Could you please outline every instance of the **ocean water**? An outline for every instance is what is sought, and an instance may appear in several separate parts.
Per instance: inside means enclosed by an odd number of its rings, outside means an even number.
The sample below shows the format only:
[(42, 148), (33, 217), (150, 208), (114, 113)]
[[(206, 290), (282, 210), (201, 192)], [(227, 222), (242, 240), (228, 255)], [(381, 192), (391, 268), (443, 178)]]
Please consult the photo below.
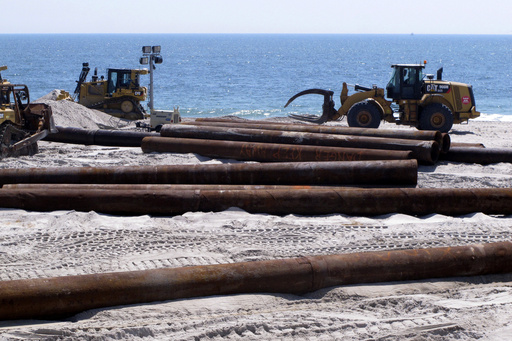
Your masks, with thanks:
[[(161, 45), (163, 62), (157, 66), (154, 74), (155, 90), (155, 108), (170, 109), (179, 105), (182, 116), (193, 117), (232, 115), (255, 119), (276, 116), (285, 116), (291, 113), (320, 113), (323, 97), (316, 95), (303, 96), (286, 109), (284, 105), (291, 96), (300, 91), (311, 88), (333, 89), (338, 105), (342, 83), (385, 86), (390, 78), (390, 64), (427, 62), (425, 73), (435, 74), (439, 66), (444, 68), (443, 78), (473, 85), (478, 112), (512, 116), (512, 36), (468, 35), (287, 35), (201, 34), (21, 34), (10, 35), (0, 34), (0, 65), (7, 65), (9, 69), (1, 75), (13, 83), (23, 83), (29, 86), (32, 99), (36, 99), (56, 89), (74, 90), (83, 62), (89, 62), (92, 70), (97, 67), (99, 75), (106, 75), (106, 68), (143, 68), (139, 63), (142, 45)], [(149, 75), (142, 79), (143, 86), (149, 84)]]

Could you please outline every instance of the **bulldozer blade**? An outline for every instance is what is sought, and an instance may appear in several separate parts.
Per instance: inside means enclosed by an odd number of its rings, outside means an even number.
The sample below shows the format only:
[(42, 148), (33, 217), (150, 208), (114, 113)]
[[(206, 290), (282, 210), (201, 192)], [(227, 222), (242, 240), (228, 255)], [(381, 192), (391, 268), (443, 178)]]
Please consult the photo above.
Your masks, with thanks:
[(318, 94), (324, 96), (324, 102), (322, 106), (322, 116), (307, 114), (302, 115), (294, 114), (289, 115), (289, 117), (299, 120), (308, 122), (321, 124), (331, 120), (334, 120), (337, 115), (337, 111), (334, 106), (335, 104), (333, 98), (334, 91), (319, 89), (309, 89), (298, 93), (290, 98), (284, 107), (286, 108), (292, 101), (301, 96), (309, 94)]
[(30, 156), (31, 151), (27, 148), (32, 145), (35, 144), (40, 140), (44, 138), (48, 135), (48, 131), (47, 130), (43, 130), (30, 136), (16, 143), (9, 147), (9, 153), (14, 155), (17, 152), (25, 148), (26, 148), (28, 152)]
[(0, 128), (0, 159), (8, 157), (16, 157), (22, 155), (32, 155), (36, 153), (37, 147), (31, 149), (29, 146), (36, 143), (38, 139), (30, 137), (29, 133), (9, 123), (4, 123)]

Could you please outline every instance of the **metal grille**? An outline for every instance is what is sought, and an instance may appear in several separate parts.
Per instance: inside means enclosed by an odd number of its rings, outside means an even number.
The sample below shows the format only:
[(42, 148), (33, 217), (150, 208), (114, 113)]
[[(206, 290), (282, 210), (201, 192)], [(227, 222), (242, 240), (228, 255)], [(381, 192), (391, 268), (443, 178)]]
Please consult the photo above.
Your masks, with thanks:
[(458, 87), (454, 87), (454, 91), (455, 99), (456, 103), (457, 111), (461, 111), (462, 109), (462, 104), (460, 95), (460, 91)]

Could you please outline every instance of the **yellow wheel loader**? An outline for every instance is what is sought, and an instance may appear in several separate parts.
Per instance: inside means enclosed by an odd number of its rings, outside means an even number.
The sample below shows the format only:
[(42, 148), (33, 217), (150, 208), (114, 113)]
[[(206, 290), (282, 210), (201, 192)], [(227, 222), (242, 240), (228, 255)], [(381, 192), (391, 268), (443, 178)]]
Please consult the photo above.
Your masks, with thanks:
[(98, 77), (96, 68), (90, 82), (86, 82), (86, 78), (90, 70), (88, 63), (83, 63), (83, 67), (74, 93), (78, 103), (90, 108), (100, 110), (116, 117), (132, 120), (145, 119), (146, 113), (140, 102), (147, 100), (147, 88), (140, 85), (140, 75), (144, 75), (148, 74), (148, 69), (107, 69), (107, 79), (104, 76)]
[[(37, 141), (45, 138), (48, 134), (57, 132), (53, 119), (51, 107), (42, 103), (30, 103), (29, 92), (26, 85), (18, 84), (12, 84), (6, 80), (2, 79), (0, 74), (0, 158), (24, 155), (32, 155), (38, 153), (38, 148)], [(0, 71), (6, 70), (7, 66), (1, 66)]]
[(425, 64), (392, 64), (393, 74), (385, 89), (374, 86), (370, 88), (357, 85), (353, 86), (356, 92), (352, 95), (348, 95), (348, 86), (344, 82), (340, 97), (341, 107), (336, 111), (332, 91), (320, 89), (311, 89), (300, 92), (289, 99), (285, 106), (286, 108), (294, 99), (307, 94), (318, 94), (324, 96), (323, 112), (321, 116), (309, 115), (289, 115), (291, 117), (299, 120), (322, 124), (328, 121), (337, 120), (346, 116), (350, 127), (378, 128), (382, 120), (387, 122), (412, 126), (422, 130), (437, 130), (443, 132), (448, 132), (454, 123), (463, 123), (481, 115), (476, 110), (472, 85), (442, 80), (442, 67), (437, 72), (437, 79), (432, 75), (423, 75)]

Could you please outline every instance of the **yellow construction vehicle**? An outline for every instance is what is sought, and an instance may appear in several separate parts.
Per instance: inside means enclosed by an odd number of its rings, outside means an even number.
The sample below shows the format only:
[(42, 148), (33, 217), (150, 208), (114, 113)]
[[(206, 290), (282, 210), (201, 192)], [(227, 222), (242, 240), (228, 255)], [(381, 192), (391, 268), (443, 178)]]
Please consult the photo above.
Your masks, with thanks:
[[(476, 110), (472, 85), (442, 80), (442, 67), (437, 72), (437, 79), (434, 80), (434, 75), (422, 76), (426, 61), (421, 64), (392, 64), (393, 74), (385, 89), (374, 86), (370, 88), (357, 85), (354, 86), (356, 93), (348, 96), (348, 86), (344, 82), (340, 97), (341, 107), (336, 111), (332, 91), (320, 89), (311, 89), (300, 92), (289, 99), (285, 106), (286, 108), (295, 98), (308, 94), (319, 94), (324, 96), (323, 112), (321, 116), (307, 115), (289, 115), (292, 117), (304, 121), (319, 123), (340, 119), (346, 116), (350, 127), (378, 128), (382, 119), (387, 122), (412, 126), (422, 130), (437, 130), (443, 132), (448, 132), (454, 123), (463, 123), (481, 115)], [(390, 101), (385, 99), (385, 92)]]
[(98, 77), (97, 68), (95, 70), (90, 82), (86, 82), (86, 78), (90, 70), (88, 63), (83, 63), (83, 67), (74, 93), (74, 99), (86, 107), (103, 111), (113, 116), (131, 120), (137, 120), (146, 118), (146, 113), (140, 102), (146, 101), (147, 92), (147, 88), (140, 85), (140, 75), (145, 75), (150, 72), (146, 69), (107, 69), (107, 77), (105, 80), (104, 76)]
[[(32, 155), (38, 153), (38, 147), (37, 142), (47, 136), (48, 134), (57, 132), (53, 119), (51, 107), (42, 103), (30, 103), (28, 87), (22, 84), (12, 84), (6, 80), (2, 79), (0, 74), (0, 158), (24, 155)], [(7, 66), (1, 66), (0, 71), (6, 70)]]

